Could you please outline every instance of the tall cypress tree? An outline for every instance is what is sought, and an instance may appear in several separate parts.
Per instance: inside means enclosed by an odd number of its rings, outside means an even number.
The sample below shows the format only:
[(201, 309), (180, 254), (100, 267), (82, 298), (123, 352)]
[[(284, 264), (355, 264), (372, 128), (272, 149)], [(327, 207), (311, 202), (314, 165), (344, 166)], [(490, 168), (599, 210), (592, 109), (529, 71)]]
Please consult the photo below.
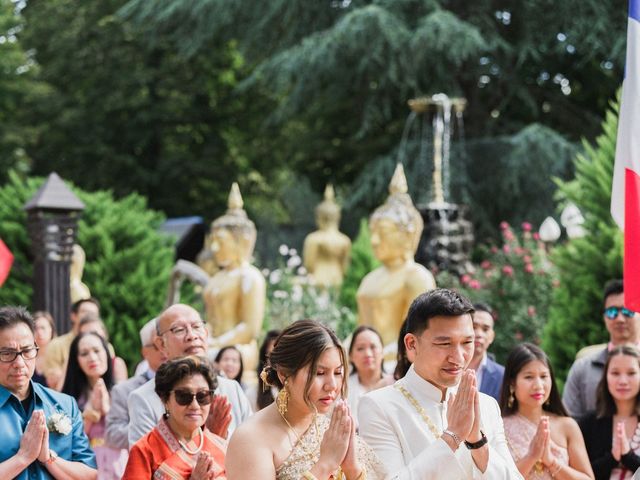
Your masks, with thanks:
[(593, 146), (584, 141), (584, 153), (577, 156), (575, 162), (576, 178), (567, 182), (559, 181), (559, 197), (563, 200), (572, 202), (580, 208), (585, 217), (586, 237), (571, 240), (555, 249), (551, 257), (560, 272), (560, 282), (555, 291), (543, 339), (543, 347), (550, 357), (560, 379), (564, 379), (577, 351), (585, 346), (606, 341), (608, 336), (602, 320), (602, 294), (605, 283), (612, 278), (622, 278), (622, 254), (623, 236), (610, 214), (610, 202), (618, 117), (618, 105), (612, 105), (602, 125), (602, 134), (598, 136)]

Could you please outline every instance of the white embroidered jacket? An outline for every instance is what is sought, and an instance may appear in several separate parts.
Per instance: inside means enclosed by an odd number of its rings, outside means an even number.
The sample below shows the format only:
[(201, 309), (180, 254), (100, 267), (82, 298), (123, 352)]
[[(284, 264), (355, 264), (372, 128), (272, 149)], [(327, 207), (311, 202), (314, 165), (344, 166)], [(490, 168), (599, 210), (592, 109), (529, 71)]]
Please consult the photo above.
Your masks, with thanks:
[[(503, 423), (497, 403), (494, 399), (484, 394), (480, 394), (481, 427), (489, 442), (489, 460), (487, 470), (483, 473), (477, 468), (469, 451), (462, 443), (455, 454), (444, 441), (435, 437), (418, 411), (395, 385), (372, 391), (361, 398), (359, 406), (359, 429), (361, 437), (371, 446), (387, 470), (387, 480), (468, 480), (472, 479), (501, 480), (523, 480), (509, 452), (504, 433)], [(440, 433), (447, 428), (447, 402), (441, 402), (441, 390), (419, 376), (412, 366), (405, 377), (397, 382), (409, 392), (424, 409)], [(456, 391), (455, 387), (447, 390), (447, 396)]]

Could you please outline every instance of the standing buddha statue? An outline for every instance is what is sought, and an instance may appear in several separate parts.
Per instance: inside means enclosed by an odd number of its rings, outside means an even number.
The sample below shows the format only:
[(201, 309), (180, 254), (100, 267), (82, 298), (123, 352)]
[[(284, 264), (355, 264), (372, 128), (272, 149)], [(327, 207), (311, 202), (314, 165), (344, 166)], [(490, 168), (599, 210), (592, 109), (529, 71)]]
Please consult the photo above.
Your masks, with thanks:
[(322, 287), (339, 287), (342, 283), (345, 271), (348, 266), (351, 248), (351, 242), (349, 238), (338, 230), (340, 219), (340, 208), (335, 201), (334, 191), (332, 185), (327, 185), (324, 194), (324, 200), (316, 207), (315, 214), (318, 230), (311, 233), (305, 238), (303, 250), (304, 265), (308, 272), (313, 284)]
[(385, 346), (385, 357), (388, 358), (396, 352), (398, 335), (411, 303), (418, 295), (435, 287), (434, 276), (423, 266), (415, 262), (414, 258), (423, 228), (423, 221), (420, 214), (413, 204), (408, 192), (407, 184), (402, 165), (398, 163), (389, 187), (390, 194), (385, 203), (376, 209), (370, 218), (371, 243), (375, 256), (383, 264), (365, 276), (361, 282), (357, 292), (358, 320), (359, 325), (370, 325), (378, 330)]
[(210, 346), (215, 349), (234, 344), (241, 351), (246, 372), (253, 372), (257, 366), (257, 340), (261, 327), (265, 311), (266, 293), (266, 282), (261, 272), (250, 263), (254, 248), (257, 234), (254, 223), (247, 217), (238, 185), (234, 183), (230, 191), (227, 212), (212, 223), (210, 235), (212, 252), (220, 270), (211, 277), (203, 292), (207, 321), (211, 332)]

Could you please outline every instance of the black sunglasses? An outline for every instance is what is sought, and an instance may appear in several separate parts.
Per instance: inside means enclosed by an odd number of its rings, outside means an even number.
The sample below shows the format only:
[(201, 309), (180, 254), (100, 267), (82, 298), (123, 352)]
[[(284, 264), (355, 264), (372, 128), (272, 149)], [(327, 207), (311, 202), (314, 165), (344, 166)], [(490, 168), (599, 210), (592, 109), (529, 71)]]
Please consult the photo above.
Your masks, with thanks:
[(173, 390), (176, 403), (181, 406), (187, 406), (192, 403), (194, 398), (196, 399), (197, 403), (201, 406), (209, 405), (211, 402), (214, 394), (214, 390), (199, 391), (195, 393), (188, 390), (183, 390), (177, 389)]
[(611, 306), (604, 310), (604, 314), (608, 319), (612, 320), (616, 318), (621, 311), (624, 317), (628, 318), (632, 318), (635, 314), (635, 312), (631, 310), (624, 307)]

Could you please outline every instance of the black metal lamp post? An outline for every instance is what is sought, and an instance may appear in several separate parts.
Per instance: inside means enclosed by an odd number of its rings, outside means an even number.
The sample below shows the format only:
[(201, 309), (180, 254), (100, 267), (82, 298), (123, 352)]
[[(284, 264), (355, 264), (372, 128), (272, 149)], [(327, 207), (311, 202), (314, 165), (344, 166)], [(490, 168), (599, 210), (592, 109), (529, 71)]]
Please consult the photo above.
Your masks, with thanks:
[(34, 308), (47, 310), (54, 316), (58, 333), (66, 333), (70, 328), (70, 265), (73, 247), (76, 237), (78, 220), (85, 206), (64, 183), (56, 173), (51, 173), (46, 181), (38, 191), (24, 206), (28, 216), (28, 229), (32, 244), (32, 252), (34, 256)]

